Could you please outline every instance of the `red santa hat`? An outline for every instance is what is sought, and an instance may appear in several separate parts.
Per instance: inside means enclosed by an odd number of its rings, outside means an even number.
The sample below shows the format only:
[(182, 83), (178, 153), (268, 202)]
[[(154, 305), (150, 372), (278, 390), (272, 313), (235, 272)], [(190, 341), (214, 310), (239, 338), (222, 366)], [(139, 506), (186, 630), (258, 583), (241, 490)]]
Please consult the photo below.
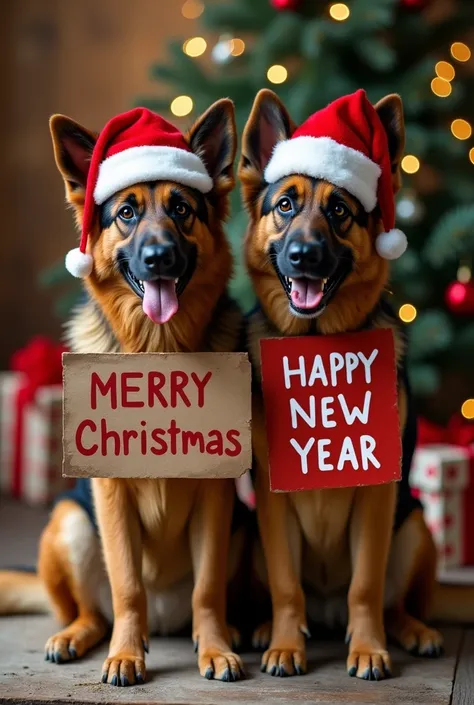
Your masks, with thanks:
[(377, 236), (376, 248), (379, 255), (386, 259), (395, 259), (401, 256), (407, 247), (407, 239), (403, 232), (395, 228), (395, 210), (390, 157), (387, 136), (379, 116), (362, 89), (340, 98), (311, 116), (295, 131), (290, 139), (277, 143), (264, 173), (267, 183), (273, 183), (285, 176), (296, 173), (327, 180), (336, 185), (345, 189), (359, 200), (366, 211), (371, 212), (378, 203), (385, 231)]
[(75, 277), (84, 278), (91, 274), (93, 267), (93, 258), (87, 251), (88, 237), (93, 225), (96, 207), (102, 204), (117, 191), (137, 183), (158, 180), (170, 180), (192, 187), (205, 194), (212, 189), (213, 182), (202, 159), (191, 151), (180, 131), (160, 116), (145, 108), (136, 108), (111, 119), (101, 132), (94, 147), (88, 170), (80, 245), (67, 254), (65, 263), (68, 271)]

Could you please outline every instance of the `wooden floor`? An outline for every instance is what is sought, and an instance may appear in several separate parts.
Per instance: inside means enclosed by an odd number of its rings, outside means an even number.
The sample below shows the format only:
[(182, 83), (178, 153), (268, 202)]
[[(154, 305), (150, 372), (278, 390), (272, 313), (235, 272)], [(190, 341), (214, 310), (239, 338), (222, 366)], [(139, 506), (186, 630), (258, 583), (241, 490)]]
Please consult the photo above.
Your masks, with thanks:
[[(293, 703), (327, 705), (474, 705), (474, 629), (445, 628), (446, 654), (436, 661), (413, 657), (395, 648), (390, 648), (394, 665), (394, 678), (378, 683), (361, 681), (347, 676), (344, 667), (346, 648), (339, 640), (309, 643), (308, 675), (292, 678), (273, 678), (259, 672), (259, 653), (242, 654), (248, 677), (242, 682), (231, 684), (207, 681), (199, 676), (196, 666), (196, 658), (189, 639), (152, 639), (147, 662), (148, 681), (143, 685), (130, 688), (117, 688), (99, 683), (102, 662), (106, 655), (106, 643), (78, 662), (58, 666), (43, 660), (44, 641), (58, 628), (50, 617), (0, 617), (0, 703), (28, 703), (53, 705), (83, 703), (146, 703), (150, 705), (289, 705)], [(0, 567), (8, 565), (30, 565), (34, 563), (37, 540), (36, 535), (46, 520), (46, 513), (26, 509), (19, 505), (0, 503)]]

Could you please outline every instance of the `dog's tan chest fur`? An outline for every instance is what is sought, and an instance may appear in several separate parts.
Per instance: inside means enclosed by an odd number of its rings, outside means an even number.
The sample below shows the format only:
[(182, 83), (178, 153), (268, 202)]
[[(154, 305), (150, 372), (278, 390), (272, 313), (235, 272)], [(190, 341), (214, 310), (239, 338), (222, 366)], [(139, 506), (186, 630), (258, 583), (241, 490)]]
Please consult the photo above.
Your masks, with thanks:
[(289, 494), (290, 502), (296, 513), (304, 539), (303, 550), (303, 580), (324, 595), (347, 585), (350, 577), (350, 559), (348, 525), (354, 496), (354, 488), (332, 489), (293, 493)]

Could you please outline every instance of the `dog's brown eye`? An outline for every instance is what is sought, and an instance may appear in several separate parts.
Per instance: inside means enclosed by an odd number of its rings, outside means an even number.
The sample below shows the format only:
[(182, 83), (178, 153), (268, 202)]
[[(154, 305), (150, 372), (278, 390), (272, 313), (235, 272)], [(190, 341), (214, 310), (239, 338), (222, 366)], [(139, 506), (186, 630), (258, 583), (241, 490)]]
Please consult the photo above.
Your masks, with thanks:
[(135, 214), (133, 210), (130, 206), (126, 205), (128, 206), (124, 206), (119, 210), (118, 214), (121, 219), (125, 221), (129, 221), (133, 218)]
[(174, 207), (174, 211), (177, 216), (181, 218), (187, 217), (190, 213), (190, 209), (188, 205), (184, 202), (180, 202)]
[(280, 200), (277, 205), (279, 211), (284, 214), (287, 214), (291, 212), (293, 207), (291, 202), (289, 198), (285, 197), (281, 199)]
[(346, 217), (348, 213), (348, 210), (346, 206), (341, 202), (339, 202), (335, 204), (333, 208), (333, 212), (336, 217), (341, 218)]

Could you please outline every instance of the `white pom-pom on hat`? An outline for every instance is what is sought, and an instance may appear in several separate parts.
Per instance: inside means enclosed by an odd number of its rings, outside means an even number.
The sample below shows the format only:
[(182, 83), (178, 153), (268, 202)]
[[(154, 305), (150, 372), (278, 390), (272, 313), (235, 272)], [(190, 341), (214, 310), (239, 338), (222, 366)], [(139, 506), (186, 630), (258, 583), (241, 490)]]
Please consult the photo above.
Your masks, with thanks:
[(405, 234), (401, 230), (394, 228), (386, 232), (384, 232), (378, 235), (375, 242), (375, 246), (378, 254), (383, 258), (389, 260), (394, 260), (399, 258), (404, 253), (407, 248), (407, 239)]
[(90, 254), (82, 252), (79, 247), (73, 249), (68, 252), (65, 258), (65, 264), (66, 268), (71, 275), (77, 278), (86, 278), (91, 274), (93, 267), (93, 259)]

